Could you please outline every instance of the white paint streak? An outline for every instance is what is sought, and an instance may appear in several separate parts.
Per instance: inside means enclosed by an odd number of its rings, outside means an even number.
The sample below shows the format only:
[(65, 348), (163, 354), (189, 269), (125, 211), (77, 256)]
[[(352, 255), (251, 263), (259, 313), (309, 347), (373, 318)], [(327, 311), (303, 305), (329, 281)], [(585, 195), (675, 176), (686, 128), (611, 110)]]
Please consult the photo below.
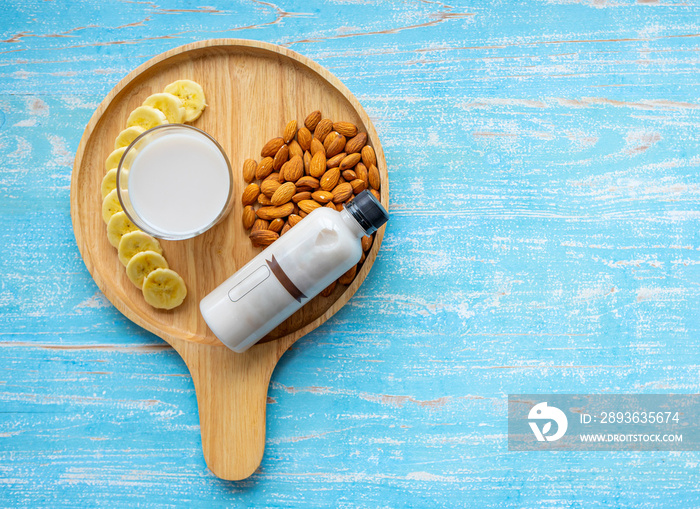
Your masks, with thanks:
[(96, 109), (100, 102), (85, 102), (84, 98), (79, 96), (63, 96), (59, 98), (70, 110), (77, 109), (84, 109), (91, 110)]
[(459, 482), (459, 479), (451, 476), (446, 476), (433, 474), (428, 472), (420, 471), (418, 472), (412, 472), (407, 474), (405, 478), (407, 480), (411, 480), (429, 482), (447, 482), (452, 483)]
[(641, 287), (637, 292), (636, 302), (651, 301), (658, 301), (681, 300), (687, 291), (682, 288), (651, 288)]
[(76, 309), (87, 308), (97, 308), (95, 309), (111, 307), (111, 304), (101, 292), (97, 292), (91, 297), (83, 301), (76, 306)]
[(30, 127), (35, 126), (37, 122), (37, 118), (30, 118), (23, 120), (19, 121), (14, 124), (13, 123), (13, 127)]
[(50, 134), (47, 136), (52, 149), (53, 162), (60, 166), (73, 166), (74, 155), (71, 151), (67, 150), (67, 143), (65, 139), (56, 135)]

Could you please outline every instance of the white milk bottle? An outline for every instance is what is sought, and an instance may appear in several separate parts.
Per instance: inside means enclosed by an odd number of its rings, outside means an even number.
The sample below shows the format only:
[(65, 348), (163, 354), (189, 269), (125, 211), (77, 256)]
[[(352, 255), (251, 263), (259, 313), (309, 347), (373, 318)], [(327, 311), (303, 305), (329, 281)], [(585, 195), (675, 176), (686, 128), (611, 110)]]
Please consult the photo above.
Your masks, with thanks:
[(359, 194), (339, 212), (326, 207), (317, 208), (291, 229), (201, 300), (200, 311), (209, 327), (219, 340), (235, 352), (244, 352), (358, 262), (362, 256), (361, 238), (374, 232), (388, 220), (388, 213), (368, 190)]

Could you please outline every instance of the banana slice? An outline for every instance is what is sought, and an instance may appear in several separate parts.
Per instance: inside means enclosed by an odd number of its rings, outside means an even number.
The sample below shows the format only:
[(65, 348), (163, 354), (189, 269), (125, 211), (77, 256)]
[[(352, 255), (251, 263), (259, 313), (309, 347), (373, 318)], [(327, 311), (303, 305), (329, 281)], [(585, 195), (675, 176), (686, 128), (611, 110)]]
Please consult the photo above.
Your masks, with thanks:
[(159, 125), (169, 123), (164, 113), (157, 109), (150, 106), (141, 106), (133, 110), (129, 116), (127, 122), (128, 127), (138, 126), (146, 130), (150, 129)]
[(138, 136), (145, 131), (144, 127), (138, 125), (128, 127), (119, 133), (119, 134), (115, 140), (115, 149), (118, 149), (122, 147), (127, 147)]
[(191, 122), (197, 119), (201, 114), (206, 106), (206, 102), (204, 92), (201, 86), (196, 82), (189, 80), (178, 80), (165, 87), (164, 92), (172, 94), (176, 96), (180, 99), (186, 110), (185, 119), (186, 122)]
[(156, 308), (163, 309), (172, 309), (180, 305), (184, 300), (187, 294), (187, 289), (184, 280), (174, 271), (170, 269), (159, 268), (152, 271), (143, 281), (142, 292), (147, 303)]
[(109, 224), (111, 217), (118, 212), (122, 211), (122, 207), (117, 194), (117, 190), (114, 189), (107, 194), (104, 198), (102, 204), (102, 216), (105, 224)]
[(116, 189), (116, 184), (117, 168), (113, 168), (107, 172), (103, 178), (101, 186), (101, 191), (103, 200), (111, 191)]
[(162, 255), (162, 249), (158, 240), (142, 231), (133, 231), (123, 235), (119, 243), (118, 250), (118, 255), (119, 259), (124, 266), (127, 266), (131, 258), (137, 253), (145, 251), (153, 251)]
[(118, 248), (121, 239), (123, 235), (130, 232), (139, 230), (139, 228), (133, 224), (124, 211), (120, 211), (112, 215), (107, 225), (107, 234), (109, 242), (116, 248)]
[(180, 98), (170, 93), (157, 93), (150, 96), (144, 101), (143, 105), (152, 107), (157, 109), (164, 113), (169, 123), (181, 123), (185, 121), (186, 111)]
[(152, 251), (144, 251), (136, 254), (132, 257), (127, 265), (126, 270), (127, 276), (140, 290), (143, 286), (143, 282), (147, 275), (156, 269), (161, 268), (169, 269), (169, 266), (165, 258), (159, 253)]
[(118, 166), (123, 154), (126, 150), (126, 147), (122, 147), (114, 150), (108, 157), (105, 162), (105, 170), (108, 171), (113, 168), (119, 167)]

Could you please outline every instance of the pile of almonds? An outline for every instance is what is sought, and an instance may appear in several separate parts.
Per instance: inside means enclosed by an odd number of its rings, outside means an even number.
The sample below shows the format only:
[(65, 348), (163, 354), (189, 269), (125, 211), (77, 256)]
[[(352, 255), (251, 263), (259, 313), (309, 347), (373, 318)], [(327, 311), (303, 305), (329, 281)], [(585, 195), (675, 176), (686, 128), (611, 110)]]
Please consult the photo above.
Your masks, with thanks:
[[(357, 194), (368, 188), (379, 201), (381, 181), (374, 150), (367, 142), (367, 135), (350, 122), (335, 122), (322, 116), (321, 112), (317, 110), (308, 115), (304, 121), (304, 126), (298, 129), (296, 119), (287, 123), (282, 136), (269, 140), (261, 150), (261, 160), (247, 159), (243, 165), (243, 177), (248, 184), (242, 195), (243, 210), (242, 219), (244, 228), (250, 229), (249, 237), (255, 247), (264, 247), (270, 245), (315, 209), (323, 206), (339, 210)], [(360, 263), (338, 279), (339, 283), (347, 285), (354, 279), (358, 267), (365, 259), (364, 253)], [(362, 239), (363, 251), (367, 252), (372, 245), (373, 235)], [(325, 296), (330, 295), (336, 286), (335, 282), (321, 293)]]

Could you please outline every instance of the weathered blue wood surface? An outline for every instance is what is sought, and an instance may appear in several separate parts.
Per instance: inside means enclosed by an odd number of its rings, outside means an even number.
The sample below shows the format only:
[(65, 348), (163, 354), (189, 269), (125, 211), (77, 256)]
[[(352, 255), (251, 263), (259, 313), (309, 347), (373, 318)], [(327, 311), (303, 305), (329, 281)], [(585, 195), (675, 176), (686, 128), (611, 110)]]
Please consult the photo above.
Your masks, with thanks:
[[(507, 453), (506, 394), (520, 392), (700, 393), (700, 91), (698, 77), (700, 10), (697, 1), (565, 0), (473, 2), (469, 3), (352, 1), (267, 3), (259, 1), (133, 2), (2, 0), (0, 8), (0, 507), (232, 506), (369, 507), (424, 506), (631, 507), (700, 506), (700, 453)], [(164, 342), (128, 322), (102, 297), (83, 264), (74, 242), (69, 214), (71, 162), (84, 127), (98, 103), (124, 74), (154, 55), (187, 42), (214, 37), (252, 38), (285, 45), (327, 66), (357, 95), (375, 122), (389, 162), (392, 218), (378, 260), (363, 287), (343, 310), (287, 353), (274, 373), (269, 395), (266, 455), (257, 474), (238, 484), (214, 478), (203, 461), (193, 385), (184, 363)]]

